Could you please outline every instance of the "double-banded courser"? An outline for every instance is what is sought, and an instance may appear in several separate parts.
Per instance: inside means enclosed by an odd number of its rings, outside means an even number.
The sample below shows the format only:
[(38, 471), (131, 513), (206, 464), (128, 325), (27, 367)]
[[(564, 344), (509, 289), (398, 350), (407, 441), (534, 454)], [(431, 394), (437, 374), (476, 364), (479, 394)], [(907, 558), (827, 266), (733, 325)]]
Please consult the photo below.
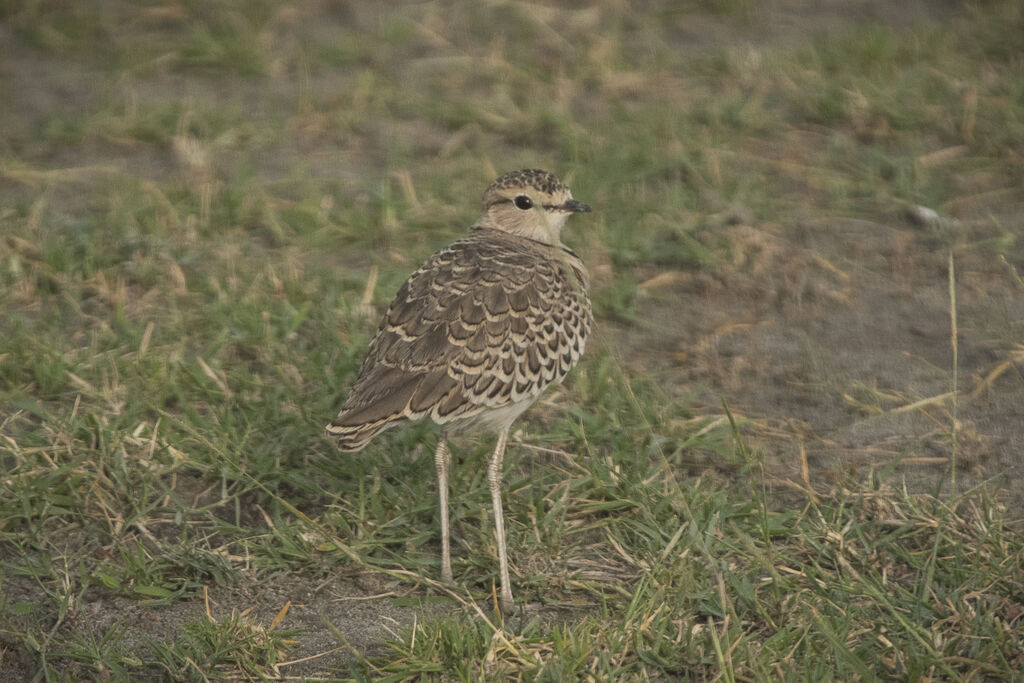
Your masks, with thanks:
[(560, 382), (581, 357), (592, 325), (587, 272), (580, 258), (561, 243), (560, 233), (571, 213), (591, 211), (588, 206), (573, 199), (570, 190), (551, 173), (540, 170), (519, 170), (500, 176), (483, 193), (483, 213), (466, 236), (434, 254), (403, 283), (372, 340), (357, 379), (338, 417), (325, 428), (344, 451), (358, 451), (384, 429), (427, 418), (442, 427), (435, 455), (439, 486), (442, 545), (441, 579), (452, 582), (448, 509), (448, 475), (451, 459), (446, 436), (468, 428), (495, 432), (498, 438), (488, 469), (500, 569), (501, 610), (508, 614), (514, 607), (510, 586), (501, 495), (502, 462), (511, 424), (552, 384)]

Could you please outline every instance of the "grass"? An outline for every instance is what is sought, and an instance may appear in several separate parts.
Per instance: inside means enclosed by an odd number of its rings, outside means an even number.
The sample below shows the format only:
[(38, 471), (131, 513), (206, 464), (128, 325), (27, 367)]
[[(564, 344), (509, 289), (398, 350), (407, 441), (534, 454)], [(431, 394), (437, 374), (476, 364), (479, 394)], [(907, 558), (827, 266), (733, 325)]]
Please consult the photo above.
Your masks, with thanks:
[[(1024, 666), (1021, 522), (991, 486), (955, 487), (944, 469), (924, 487), (906, 485), (896, 470), (917, 452), (897, 452), (889, 466), (828, 472), (791, 446), (780, 458), (804, 470), (791, 478), (762, 444), (767, 422), (695, 399), (702, 387), (680, 386), (667, 368), (699, 359), (641, 343), (687, 309), (657, 284), (759, 263), (729, 226), (757, 221), (794, 235), (810, 217), (881, 219), (920, 204), (963, 219), (959, 229), (923, 228), (919, 246), (1020, 267), (1019, 197), (1024, 121), (1020, 7), (1006, 1), (964, 6), (949, 21), (859, 25), (744, 47), (739, 39), (763, 11), (755, 2), (698, 3), (684, 12), (657, 1), (636, 13), (609, 2), (578, 10), (520, 4), (327, 9), (316, 3), (79, 4), (49, 1), (0, 7), (13, 46), (0, 93), (37, 92), (4, 112), (0, 182), (0, 668), (33, 680), (254, 679), (285, 676), (563, 680), (669, 678), (766, 680), (1013, 678)], [(549, 393), (523, 422), (505, 472), (506, 511), (516, 599), (532, 608), (504, 624), (492, 609), (496, 562), (485, 475), (486, 440), (460, 442), (452, 472), (455, 590), (440, 586), (430, 429), (390, 433), (361, 454), (338, 454), (320, 432), (337, 410), (390, 295), (430, 251), (461, 234), (476, 216), (478, 194), (496, 173), (519, 166), (551, 167), (597, 210), (569, 230), (594, 275), (599, 336), (570, 383)], [(361, 629), (345, 630), (330, 591), (379, 596), (402, 619), (368, 618)], [(849, 399), (873, 414), (890, 410), (893, 394), (864, 376)], [(679, 37), (695, 17), (713, 17), (714, 33), (698, 45)], [(288, 611), (283, 585), (310, 597)]]

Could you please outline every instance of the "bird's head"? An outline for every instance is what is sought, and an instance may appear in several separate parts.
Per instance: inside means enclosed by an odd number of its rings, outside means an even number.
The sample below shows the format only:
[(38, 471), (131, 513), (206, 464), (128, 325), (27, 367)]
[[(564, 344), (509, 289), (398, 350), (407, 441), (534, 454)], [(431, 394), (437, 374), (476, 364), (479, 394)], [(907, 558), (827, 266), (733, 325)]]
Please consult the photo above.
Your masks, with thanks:
[(507, 173), (496, 179), (486, 190), (483, 197), (484, 214), (476, 224), (481, 227), (497, 229), (552, 245), (560, 245), (560, 234), (569, 215), (576, 212), (589, 212), (591, 207), (573, 199), (569, 188), (559, 181), (552, 173), (537, 169), (525, 169)]

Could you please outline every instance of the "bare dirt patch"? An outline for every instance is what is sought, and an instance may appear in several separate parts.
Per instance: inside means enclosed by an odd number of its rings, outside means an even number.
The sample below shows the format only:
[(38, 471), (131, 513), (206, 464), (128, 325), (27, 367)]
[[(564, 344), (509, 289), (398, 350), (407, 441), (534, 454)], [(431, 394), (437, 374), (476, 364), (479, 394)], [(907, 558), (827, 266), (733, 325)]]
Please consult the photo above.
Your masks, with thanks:
[[(651, 320), (667, 296), (678, 297), (680, 314), (670, 323), (627, 333), (628, 347), (660, 350), (641, 353), (644, 364), (659, 356), (667, 386), (699, 387), (710, 412), (725, 398), (736, 413), (749, 419), (754, 442), (769, 453), (771, 470), (781, 478), (797, 481), (801, 476), (801, 451), (807, 456), (812, 480), (834, 482), (869, 467), (891, 471), (916, 490), (936, 491), (947, 481), (953, 452), (953, 361), (949, 285), (949, 252), (935, 245), (928, 228), (895, 216), (892, 225), (856, 219), (810, 219), (788, 234), (775, 225), (734, 225), (724, 229), (735, 250), (731, 261), (702, 272), (650, 281), (656, 299), (645, 306)], [(1024, 495), (1024, 467), (1019, 456), (1024, 448), (1024, 383), (1021, 376), (1024, 292), (1014, 274), (1021, 268), (983, 250), (955, 252), (958, 364), (956, 440), (957, 482), (964, 489), (984, 482), (995, 483), (1019, 501)]]

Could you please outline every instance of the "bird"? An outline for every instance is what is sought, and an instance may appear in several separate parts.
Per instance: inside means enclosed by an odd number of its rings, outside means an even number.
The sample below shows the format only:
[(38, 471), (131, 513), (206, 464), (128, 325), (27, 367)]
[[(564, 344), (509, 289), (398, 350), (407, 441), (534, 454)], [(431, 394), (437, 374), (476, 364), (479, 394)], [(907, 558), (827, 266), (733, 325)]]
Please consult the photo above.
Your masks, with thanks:
[(434, 459), (438, 479), (441, 537), (441, 579), (453, 584), (450, 547), (448, 478), (452, 457), (447, 441), (452, 435), (472, 430), (498, 436), (487, 467), (499, 563), (500, 609), (505, 615), (515, 612), (510, 583), (501, 492), (503, 459), (512, 423), (537, 400), (547, 387), (561, 382), (582, 357), (593, 325), (588, 272), (579, 256), (561, 242), (561, 232), (570, 214), (591, 212), (591, 207), (574, 199), (569, 188), (552, 173), (535, 168), (506, 172), (491, 183), (483, 194), (483, 211), (464, 237), (432, 254), (400, 287), (373, 337), (356, 379), (337, 417), (325, 427), (327, 435), (336, 440), (340, 451), (359, 451), (384, 430), (426, 419), (441, 426)]

